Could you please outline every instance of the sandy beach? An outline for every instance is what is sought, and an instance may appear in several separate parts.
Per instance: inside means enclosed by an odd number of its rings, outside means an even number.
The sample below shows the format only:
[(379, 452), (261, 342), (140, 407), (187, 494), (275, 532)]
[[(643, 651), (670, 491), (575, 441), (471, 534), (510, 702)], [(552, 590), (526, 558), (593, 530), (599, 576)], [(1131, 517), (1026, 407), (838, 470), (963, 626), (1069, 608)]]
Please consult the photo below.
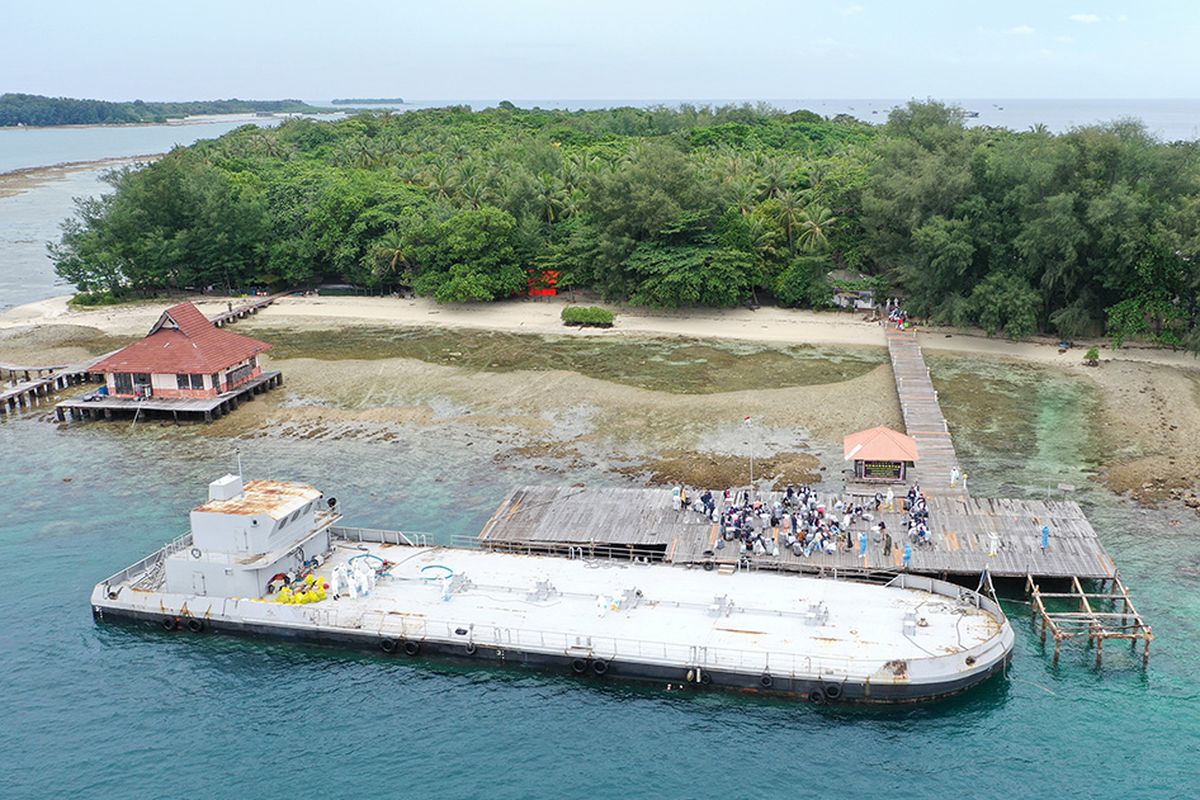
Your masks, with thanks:
[[(473, 305), (440, 305), (427, 298), (332, 296), (283, 298), (254, 318), (256, 324), (271, 327), (314, 330), (358, 326), (427, 326), (509, 331), (529, 334), (613, 337), (635, 335), (725, 339), (784, 344), (886, 346), (884, 327), (867, 321), (859, 313), (823, 312), (766, 307), (753, 311), (744, 308), (689, 310), (671, 313), (634, 307), (616, 307), (619, 322), (611, 329), (564, 328), (559, 317), (566, 299), (519, 300)], [(917, 331), (923, 348), (927, 350), (996, 357), (1060, 366), (1071, 363), (1092, 343), (1101, 348), (1102, 358), (1200, 369), (1200, 361), (1188, 353), (1131, 346), (1112, 352), (1106, 340), (1079, 342), (1066, 354), (1060, 353), (1056, 341), (1043, 336), (1018, 343), (969, 331), (939, 328)], [(168, 300), (77, 310), (68, 306), (69, 295), (20, 306), (0, 314), (0, 331), (50, 324), (61, 324), (94, 328), (106, 334), (135, 336), (152, 323)], [(228, 302), (245, 302), (242, 298), (203, 296), (190, 298), (209, 316), (225, 310)]]
[[(877, 424), (902, 425), (889, 364), (884, 356), (885, 328), (856, 314), (766, 308), (662, 312), (620, 307), (617, 326), (607, 330), (565, 328), (558, 317), (566, 300), (519, 300), (475, 306), (440, 306), (430, 300), (392, 297), (315, 296), (285, 298), (236, 326), (239, 331), (279, 343), (272, 363), (286, 372), (288, 399), (255, 404), (213, 425), (214, 434), (357, 437), (386, 441), (406, 430), (436, 431), (445, 436), (467, 436), (495, 450), (497, 460), (516, 457), (543, 460), (548, 470), (584, 465), (662, 477), (720, 470), (723, 457), (746, 454), (747, 438), (739, 423), (747, 414), (757, 420), (759, 453), (775, 455), (793, 476), (837, 468), (836, 450), (844, 433)], [(1103, 349), (1100, 368), (1083, 366), (1081, 346), (1062, 353), (1052, 340), (1012, 342), (967, 332), (933, 329), (918, 335), (930, 355), (1037, 365), (1085, 382), (1099, 399), (1094, 431), (1111, 454), (1100, 477), (1111, 488), (1151, 502), (1182, 498), (1200, 481), (1200, 459), (1183, 443), (1200, 440), (1200, 364), (1189, 354), (1141, 348)], [(875, 354), (848, 372), (806, 379), (803, 385), (774, 385), (768, 374), (744, 389), (745, 371), (739, 371), (729, 390), (696, 394), (585, 374), (564, 355), (561, 369), (542, 363), (536, 370), (467, 363), (469, 354), (455, 352), (432, 358), (376, 344), (387, 331), (433, 329), (465, 337), (460, 349), (479, 345), (478, 336), (509, 337), (494, 347), (521, 347), (527, 336), (614, 346), (653, 348), (653, 341), (680, 340), (715, 343), (719, 348), (750, 348), (755, 354), (796, 347)], [(35, 363), (76, 361), (144, 334), (166, 304), (163, 300), (75, 311), (60, 297), (11, 309), (0, 316), (0, 361)], [(199, 297), (194, 300), (209, 316), (224, 310), (235, 298)], [(319, 359), (304, 351), (315, 341), (327, 342)], [(706, 352), (703, 369), (724, 370)], [(648, 350), (647, 360), (664, 358)]]

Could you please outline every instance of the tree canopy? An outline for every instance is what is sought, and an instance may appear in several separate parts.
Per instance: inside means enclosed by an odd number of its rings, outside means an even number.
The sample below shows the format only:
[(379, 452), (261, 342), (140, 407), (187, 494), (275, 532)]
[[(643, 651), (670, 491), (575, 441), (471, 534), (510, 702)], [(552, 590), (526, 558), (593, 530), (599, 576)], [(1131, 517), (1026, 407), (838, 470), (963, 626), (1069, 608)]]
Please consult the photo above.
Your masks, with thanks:
[(0, 127), (23, 125), (30, 126), (117, 124), (158, 122), (191, 115), (205, 115), (262, 112), (276, 113), (317, 112), (321, 109), (295, 99), (262, 101), (233, 99), (206, 101), (154, 102), (140, 101), (118, 102), (12, 93), (0, 94)]
[(561, 285), (591, 289), (606, 297), (659, 306), (734, 305), (758, 296), (797, 306), (821, 305), (830, 299), (826, 273), (839, 267), (861, 272), (904, 298), (910, 312), (935, 321), (976, 325), (1017, 338), (1039, 330), (1067, 337), (1108, 332), (1118, 342), (1131, 336), (1200, 348), (1200, 160), (1196, 143), (1159, 143), (1131, 120), (1061, 133), (966, 127), (961, 110), (935, 102), (913, 103), (894, 110), (885, 125), (749, 106), (552, 111), (504, 105), (476, 113), (460, 106), (403, 113), (369, 112), (331, 123), (297, 119), (270, 130), (249, 126), (171, 153), (153, 165), (110, 174), (113, 193), (81, 204), (52, 251), (60, 275), (85, 291), (128, 292), (202, 286), (303, 285), (331, 278), (379, 288), (407, 286), (443, 301), (491, 300), (522, 291), (529, 270), (555, 269)]

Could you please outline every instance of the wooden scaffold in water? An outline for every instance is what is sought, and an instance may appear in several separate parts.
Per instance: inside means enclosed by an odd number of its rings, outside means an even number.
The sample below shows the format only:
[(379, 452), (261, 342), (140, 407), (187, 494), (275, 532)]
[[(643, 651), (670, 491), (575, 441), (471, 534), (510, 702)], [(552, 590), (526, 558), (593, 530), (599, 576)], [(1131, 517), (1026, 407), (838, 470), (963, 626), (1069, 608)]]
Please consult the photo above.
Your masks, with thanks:
[[(1104, 642), (1109, 639), (1130, 640), (1131, 650), (1136, 650), (1139, 641), (1143, 643), (1142, 663), (1145, 668), (1148, 664), (1151, 642), (1154, 638), (1151, 626), (1147, 625), (1132, 603), (1128, 589), (1121, 581), (1118, 575), (1100, 582), (1099, 591), (1093, 592), (1085, 591), (1079, 577), (1071, 577), (1071, 592), (1043, 592), (1032, 575), (1027, 575), (1026, 591), (1030, 597), (1032, 618), (1035, 628), (1040, 619), (1041, 642), (1045, 644), (1048, 630), (1055, 640), (1054, 665), (1058, 663), (1063, 642), (1075, 639), (1084, 639), (1095, 648), (1097, 669), (1102, 665)], [(1075, 601), (1076, 609), (1068, 611), (1051, 611), (1046, 608), (1046, 600), (1058, 601)]]

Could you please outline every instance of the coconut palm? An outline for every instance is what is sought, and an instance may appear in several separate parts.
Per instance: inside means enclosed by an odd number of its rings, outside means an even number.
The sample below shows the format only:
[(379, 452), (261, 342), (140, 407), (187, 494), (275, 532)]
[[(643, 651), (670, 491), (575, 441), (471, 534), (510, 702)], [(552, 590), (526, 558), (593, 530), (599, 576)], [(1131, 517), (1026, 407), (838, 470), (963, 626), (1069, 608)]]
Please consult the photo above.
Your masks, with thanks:
[(543, 173), (538, 176), (536, 187), (536, 202), (540, 210), (540, 216), (548, 223), (552, 224), (557, 221), (564, 206), (566, 195), (561, 181), (554, 176), (547, 173)]
[(827, 207), (815, 204), (810, 204), (802, 208), (798, 218), (798, 232), (797, 243), (806, 250), (812, 252), (820, 250), (828, 246), (828, 236), (833, 224), (838, 220)]
[(448, 200), (455, 192), (455, 183), (451, 167), (446, 162), (436, 162), (431, 168), (426, 177), (428, 187), (435, 199)]
[(796, 234), (800, 224), (803, 203), (796, 193), (789, 190), (783, 190), (777, 195), (776, 199), (779, 205), (779, 221), (784, 230), (787, 239), (789, 255), (795, 256), (795, 246)]
[(410, 265), (406, 257), (403, 237), (400, 231), (394, 229), (388, 231), (372, 245), (369, 251), (369, 258), (372, 271), (380, 283), (394, 282), (400, 277), (402, 269), (407, 269)]
[(487, 203), (490, 194), (486, 186), (483, 181), (475, 177), (472, 177), (460, 185), (457, 193), (459, 198), (467, 204), (474, 210), (478, 210)]

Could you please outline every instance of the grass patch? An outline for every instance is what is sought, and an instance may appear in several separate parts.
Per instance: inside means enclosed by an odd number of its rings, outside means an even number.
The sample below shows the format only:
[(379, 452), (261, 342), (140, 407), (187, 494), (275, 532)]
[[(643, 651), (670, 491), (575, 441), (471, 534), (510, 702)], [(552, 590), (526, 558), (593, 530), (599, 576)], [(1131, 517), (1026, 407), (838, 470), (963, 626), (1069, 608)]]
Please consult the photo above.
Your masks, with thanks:
[(615, 313), (599, 307), (569, 306), (562, 310), (561, 317), (564, 323), (569, 326), (608, 328), (612, 328), (615, 318)]
[(884, 348), (819, 349), (809, 346), (780, 346), (733, 342), (714, 343), (688, 339), (601, 339), (593, 337), (546, 336), (500, 332), (430, 328), (361, 328), (301, 331), (248, 327), (243, 332), (263, 338), (274, 346), (270, 354), (273, 359), (306, 358), (325, 360), (411, 358), (431, 363), (492, 372), (523, 370), (567, 370), (605, 381), (678, 394), (701, 394), (834, 383), (860, 377), (886, 361)]

